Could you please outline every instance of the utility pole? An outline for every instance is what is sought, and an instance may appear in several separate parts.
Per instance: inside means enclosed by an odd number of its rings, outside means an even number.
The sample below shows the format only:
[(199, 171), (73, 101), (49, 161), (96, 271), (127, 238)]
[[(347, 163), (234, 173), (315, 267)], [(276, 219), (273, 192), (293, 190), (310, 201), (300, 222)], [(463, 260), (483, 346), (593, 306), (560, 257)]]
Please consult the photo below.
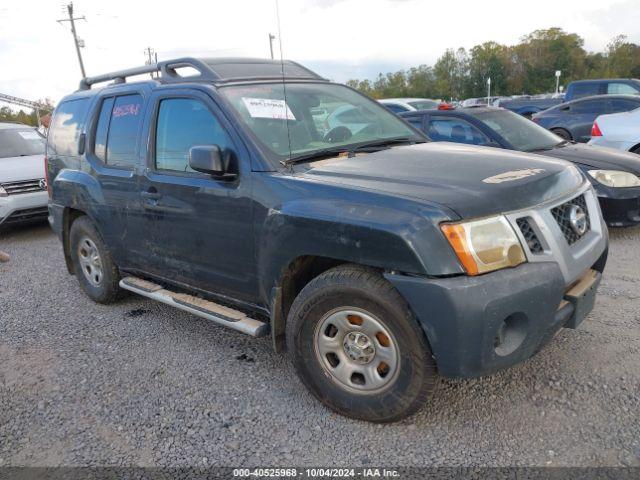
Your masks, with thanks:
[[(155, 62), (157, 65), (157, 54), (151, 47), (147, 47), (145, 51), (146, 61), (145, 60), (145, 65), (153, 65)], [(154, 76), (153, 72), (150, 74), (152, 79)], [(154, 58), (155, 56), (155, 60), (154, 62)]]
[(83, 78), (86, 78), (86, 74), (81, 53), (80, 49), (84, 44), (82, 40), (78, 39), (76, 30), (75, 25), (75, 20), (86, 20), (84, 16), (80, 17), (73, 17), (74, 9), (72, 1), (66, 6), (69, 17), (68, 19), (57, 20), (58, 23), (66, 22), (70, 22), (71, 27), (71, 31), (74, 38), (74, 42), (82, 75)]
[(273, 39), (274, 41), (276, 37), (273, 34), (269, 33), (269, 39), (270, 51), (271, 59), (274, 59), (273, 44)]

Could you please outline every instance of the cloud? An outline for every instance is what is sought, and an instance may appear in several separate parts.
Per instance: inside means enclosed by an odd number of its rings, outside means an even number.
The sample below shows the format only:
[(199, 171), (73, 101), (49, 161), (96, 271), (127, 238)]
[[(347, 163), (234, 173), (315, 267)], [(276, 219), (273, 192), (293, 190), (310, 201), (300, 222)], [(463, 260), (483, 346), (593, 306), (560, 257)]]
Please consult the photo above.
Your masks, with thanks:
[[(605, 4), (600, 0), (539, 0), (534, 8), (528, 8), (525, 15), (515, 2), (459, 0), (453, 10), (451, 3), (422, 0), (279, 0), (284, 56), (310, 65), (322, 75), (341, 81), (356, 77), (375, 77), (378, 71), (388, 71), (424, 63), (432, 64), (446, 48), (469, 47), (490, 40), (510, 44), (516, 43), (520, 37), (538, 28), (548, 28), (553, 24), (583, 36), (587, 50), (602, 50), (613, 36), (622, 33), (640, 44), (640, 24), (635, 18), (637, 0), (618, 0)], [(82, 51), (88, 74), (96, 74), (143, 64), (145, 47), (155, 48), (160, 59), (184, 56), (248, 56), (269, 57), (268, 33), (279, 34), (275, 0), (216, 0), (208, 2), (185, 0), (175, 3), (121, 0), (100, 1), (76, 0), (76, 14), (85, 16), (87, 20), (78, 22), (78, 33), (87, 45)], [(47, 0), (4, 0), (0, 12), (0, 65), (4, 66), (0, 84), (0, 92), (33, 99), (49, 96), (56, 100), (76, 89), (80, 78), (79, 68), (68, 24), (59, 25), (56, 20), (66, 16), (60, 3)], [(278, 55), (278, 39), (274, 45)]]

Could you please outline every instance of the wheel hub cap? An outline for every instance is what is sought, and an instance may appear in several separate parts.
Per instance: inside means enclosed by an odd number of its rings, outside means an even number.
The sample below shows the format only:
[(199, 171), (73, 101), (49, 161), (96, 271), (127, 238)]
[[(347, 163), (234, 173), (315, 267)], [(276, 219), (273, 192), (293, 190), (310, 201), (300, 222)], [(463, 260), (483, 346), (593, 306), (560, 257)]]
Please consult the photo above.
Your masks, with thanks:
[(385, 389), (396, 379), (400, 369), (400, 354), (398, 345), (390, 329), (379, 319), (369, 312), (353, 307), (341, 307), (328, 312), (317, 324), (314, 336), (314, 346), (316, 357), (320, 366), (331, 380), (338, 386), (354, 393), (373, 394)]
[(85, 278), (94, 286), (100, 286), (103, 276), (103, 268), (99, 251), (93, 240), (87, 237), (83, 237), (80, 241), (78, 247), (78, 256), (80, 265)]
[(350, 331), (344, 338), (343, 345), (346, 355), (352, 360), (360, 364), (367, 364), (371, 362), (375, 356), (375, 346), (366, 334), (355, 331)]

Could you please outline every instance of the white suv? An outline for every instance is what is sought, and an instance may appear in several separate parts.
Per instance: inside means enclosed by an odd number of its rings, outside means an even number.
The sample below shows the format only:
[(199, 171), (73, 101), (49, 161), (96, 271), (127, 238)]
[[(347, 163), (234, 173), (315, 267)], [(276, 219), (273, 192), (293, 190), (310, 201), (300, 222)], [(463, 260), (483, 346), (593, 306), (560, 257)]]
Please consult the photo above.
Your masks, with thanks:
[(28, 125), (9, 123), (0, 123), (0, 227), (16, 223), (46, 219), (48, 213), (47, 208), (48, 197), (45, 176), (44, 163), (45, 139), (36, 129)]

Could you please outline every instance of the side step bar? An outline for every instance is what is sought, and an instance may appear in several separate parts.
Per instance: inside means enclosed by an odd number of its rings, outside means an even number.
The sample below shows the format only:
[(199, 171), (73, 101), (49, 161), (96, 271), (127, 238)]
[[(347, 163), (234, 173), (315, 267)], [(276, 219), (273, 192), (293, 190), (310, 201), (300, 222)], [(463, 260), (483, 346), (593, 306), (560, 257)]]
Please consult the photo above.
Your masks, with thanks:
[(255, 337), (266, 336), (269, 332), (269, 324), (248, 317), (245, 313), (190, 295), (170, 291), (157, 284), (130, 275), (119, 282), (120, 287), (138, 294), (188, 312), (216, 323)]

